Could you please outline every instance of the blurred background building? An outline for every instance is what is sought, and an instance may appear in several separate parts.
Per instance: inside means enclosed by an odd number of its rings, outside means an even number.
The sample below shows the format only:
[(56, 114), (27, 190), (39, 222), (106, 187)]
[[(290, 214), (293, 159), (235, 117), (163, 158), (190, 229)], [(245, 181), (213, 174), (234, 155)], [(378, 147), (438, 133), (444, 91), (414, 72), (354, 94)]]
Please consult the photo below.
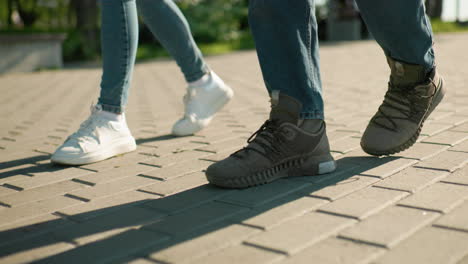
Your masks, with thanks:
[[(98, 60), (100, 52), (99, 23), (99, 6), (97, 0), (0, 0), (0, 66), (0, 72), (37, 70), (43, 68), (59, 68), (65, 63), (80, 61)], [(248, 9), (248, 0), (179, 0), (178, 4), (189, 20), (193, 33), (203, 52), (210, 54), (242, 49), (252, 49), (254, 44), (249, 31), (247, 15)], [(316, 0), (316, 10), (319, 27), (319, 39), (326, 41), (355, 40), (369, 37), (354, 0)], [(432, 19), (435, 32), (467, 30), (465, 23), (468, 19), (468, 0), (426, 0), (427, 12)], [(164, 56), (168, 56), (150, 33), (143, 23), (141, 23), (140, 36), (140, 45), (137, 56), (138, 60)]]

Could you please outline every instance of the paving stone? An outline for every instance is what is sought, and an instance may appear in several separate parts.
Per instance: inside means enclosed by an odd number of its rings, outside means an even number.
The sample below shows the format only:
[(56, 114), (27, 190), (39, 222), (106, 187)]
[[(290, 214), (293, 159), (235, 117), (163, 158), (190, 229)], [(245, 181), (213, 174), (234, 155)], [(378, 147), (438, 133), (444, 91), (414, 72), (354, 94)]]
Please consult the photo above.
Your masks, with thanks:
[(381, 178), (385, 178), (398, 172), (416, 163), (417, 163), (417, 161), (412, 159), (407, 159), (402, 158), (398, 159), (395, 159), (378, 166), (362, 172), (361, 175), (373, 176)]
[(323, 187), (316, 191), (310, 193), (310, 196), (315, 197), (326, 199), (333, 201), (338, 199), (349, 194), (364, 188), (373, 184), (374, 183), (379, 181), (378, 178), (356, 175), (358, 176), (352, 176), (339, 181), (334, 184), (328, 185)]
[(372, 262), (377, 264), (394, 263), (408, 264), (419, 263), (433, 264), (444, 263), (455, 263), (463, 257), (468, 251), (468, 233), (460, 232), (438, 228), (428, 227), (421, 230), (409, 238), (398, 245), (393, 249)]
[(207, 256), (197, 259), (190, 263), (208, 264), (223, 263), (250, 263), (254, 264), (261, 263), (270, 263), (276, 260), (283, 258), (283, 255), (269, 251), (264, 250), (256, 248), (241, 244), (224, 249)]
[(384, 252), (384, 250), (376, 247), (350, 241), (339, 239), (333, 237), (325, 240), (301, 251), (300, 252), (289, 257), (280, 262), (282, 264), (309, 264), (312, 260), (314, 263), (327, 264), (344, 264), (367, 263)]
[(211, 202), (220, 198), (220, 197), (228, 195), (233, 192), (236, 192), (236, 190), (229, 190), (218, 188), (212, 185), (202, 185), (194, 188), (158, 199), (148, 200), (150, 201), (145, 202), (142, 206), (155, 209), (159, 211), (173, 214), (190, 208), (197, 207), (205, 203)]
[(109, 196), (92, 200), (92, 201), (86, 203), (82, 203), (62, 209), (56, 210), (62, 215), (64, 215), (76, 221), (81, 222), (88, 220), (100, 215), (109, 213), (124, 207), (127, 206), (135, 206), (158, 198), (160, 197), (150, 194), (136, 191), (132, 191), (124, 192)]
[(468, 166), (466, 166), (452, 173), (442, 180), (442, 182), (454, 183), (459, 184), (468, 185)]
[[(160, 262), (175, 263), (190, 262), (203, 256), (208, 255), (219, 250), (239, 243), (243, 240), (261, 231), (257, 229), (235, 224), (195, 237), (196, 238), (177, 243), (170, 243), (162, 249), (161, 249), (149, 254), (149, 258)], [(223, 263), (228, 260), (224, 260)]]
[(206, 177), (204, 172), (196, 172), (165, 181), (155, 183), (144, 187), (139, 189), (141, 191), (155, 194), (165, 196), (178, 192), (195, 187), (203, 185), (207, 183)]
[(35, 217), (51, 213), (58, 210), (77, 204), (82, 203), (82, 202), (77, 200), (62, 196), (56, 196), (54, 197), (21, 205), (16, 207), (5, 209), (8, 213), (4, 213), (0, 214), (0, 226), (13, 223), (13, 222)]
[[(238, 206), (217, 202), (210, 202), (195, 208), (191, 208), (181, 213), (169, 216), (163, 219), (162, 221), (143, 227), (145, 229), (173, 235), (181, 235), (190, 233), (195, 231), (226, 220), (235, 215), (244, 212), (249, 209)], [(190, 225), (187, 224), (187, 219), (190, 219)]]
[(330, 142), (330, 150), (342, 153), (347, 153), (351, 151), (360, 147), (360, 138), (356, 137), (351, 137), (343, 139), (332, 142)]
[(454, 125), (448, 124), (438, 123), (432, 122), (429, 122), (425, 123), (421, 131), (421, 135), (423, 135), (432, 136), (447, 130), (451, 128)]
[(395, 154), (396, 155), (401, 157), (413, 159), (424, 160), (434, 156), (449, 148), (448, 146), (436, 144), (422, 143), (418, 142), (408, 149), (402, 152)]
[(306, 248), (319, 241), (324, 239), (357, 221), (347, 218), (312, 212), (286, 222), (265, 232), (260, 233), (246, 240), (247, 244), (269, 249), (290, 254), (294, 254)]
[(74, 248), (72, 244), (55, 240), (49, 236), (43, 235), (24, 241), (20, 241), (15, 243), (11, 243), (4, 246), (0, 246), (0, 262), (5, 263), (29, 263), (35, 260), (46, 258)]
[(414, 193), (442, 179), (447, 179), (446, 176), (449, 175), (449, 172), (444, 171), (421, 168), (415, 167), (409, 167), (385, 179), (374, 184), (373, 186), (391, 189), (412, 192), (410, 193)]
[(305, 183), (297, 181), (293, 181), (285, 179), (281, 179), (270, 184), (261, 186), (254, 187), (237, 191), (221, 198), (218, 200), (228, 203), (235, 204), (252, 208), (257, 207), (290, 194), (301, 190), (311, 186), (309, 183)]
[(359, 219), (363, 219), (370, 215), (375, 213), (406, 196), (408, 193), (394, 190), (390, 190), (372, 187), (368, 187), (355, 192), (354, 192), (349, 195), (325, 205), (319, 208), (319, 211), (329, 213), (351, 217)]
[(159, 158), (154, 158), (147, 160), (139, 164), (144, 164), (153, 166), (158, 167), (172, 166), (178, 163), (179, 162), (187, 160), (193, 160), (206, 157), (212, 155), (212, 153), (200, 151), (184, 151), (182, 152), (173, 154)]
[(436, 221), (435, 220), (435, 225), (445, 227), (461, 230), (468, 232), (468, 201), (465, 201), (463, 204), (457, 207), (453, 210), (447, 214), (444, 215)]
[(25, 190), (20, 192), (16, 192), (12, 194), (0, 197), (0, 202), (15, 207), (22, 204), (46, 199), (50, 197), (61, 195), (67, 192), (87, 187), (85, 185), (70, 181), (63, 181), (36, 188)]
[(192, 173), (202, 171), (214, 162), (203, 160), (189, 160), (191, 161), (180, 162), (171, 166), (160, 168), (154, 169), (150, 171), (147, 171), (141, 174), (146, 176), (153, 177), (166, 180)]
[(418, 163), (414, 165), (422, 168), (429, 168), (448, 171), (452, 172), (462, 167), (468, 163), (468, 153), (460, 152), (449, 151), (445, 151), (441, 153), (428, 159)]
[(114, 168), (100, 172), (85, 175), (74, 178), (74, 180), (78, 180), (80, 182), (84, 182), (96, 185), (96, 184), (100, 184), (107, 183), (113, 181), (130, 176), (135, 176), (139, 174), (152, 170), (153, 168), (143, 165), (137, 164), (133, 164), (133, 165)]
[(105, 228), (101, 226), (96, 225), (92, 222), (85, 222), (87, 223), (82, 223), (70, 225), (64, 228), (58, 228), (49, 233), (51, 236), (58, 240), (66, 241), (74, 244), (75, 245), (80, 246), (102, 240), (109, 238), (121, 233), (131, 230), (135, 228), (134, 226), (123, 226), (119, 228)]
[(340, 232), (339, 237), (341, 237), (357, 241), (388, 248), (394, 247), (396, 244), (410, 236), (418, 230), (426, 225), (440, 215), (434, 212), (424, 211), (408, 208), (396, 206), (391, 206), (384, 209), (378, 213), (360, 222), (359, 223)]
[(452, 131), (445, 131), (435, 135), (427, 138), (422, 141), (424, 143), (430, 143), (446, 145), (453, 146), (463, 141), (468, 138), (468, 134), (464, 132)]
[(66, 168), (68, 169), (61, 170), (56, 172), (44, 174), (39, 176), (29, 177), (25, 179), (10, 182), (9, 184), (23, 189), (30, 189), (50, 184), (67, 180), (72, 179), (81, 175), (92, 174), (94, 172), (76, 168)]
[(18, 190), (13, 189), (2, 186), (0, 186), (0, 200), (2, 196), (8, 196), (13, 194), (18, 193)]
[(464, 199), (468, 198), (468, 190), (467, 186), (463, 186), (454, 184), (440, 183), (435, 183), (424, 189), (400, 201), (399, 204), (402, 205), (417, 208), (437, 211), (446, 213), (458, 205), (463, 202)]
[(37, 263), (111, 263), (115, 260), (126, 256), (131, 255), (150, 247), (163, 242), (169, 238), (167, 236), (142, 230), (131, 230), (113, 236), (109, 238), (82, 246), (72, 250), (42, 260)]
[(456, 151), (468, 152), (468, 140), (464, 140), (464, 141), (450, 148), (449, 150)]
[(242, 221), (242, 223), (264, 229), (269, 229), (290, 220), (300, 216), (313, 210), (328, 202), (326, 200), (309, 197), (302, 197), (293, 195), (284, 198), (256, 208), (253, 211), (254, 216)]
[(131, 176), (127, 177), (121, 178), (119, 180), (113, 181), (106, 184), (98, 185), (84, 189), (79, 190), (75, 191), (69, 192), (70, 195), (88, 200), (92, 200), (97, 198), (109, 196), (121, 192), (125, 192), (146, 186), (151, 184), (155, 182), (156, 180), (138, 176)]
[(244, 146), (247, 142), (247, 138), (241, 137), (240, 138), (236, 138), (205, 146), (194, 149), (196, 150), (214, 153), (224, 152), (228, 150), (232, 150), (239, 149)]
[(460, 115), (454, 114), (436, 121), (434, 122), (440, 123), (444, 123), (458, 126), (468, 121), (468, 116), (466, 115)]
[[(455, 131), (464, 132), (468, 132), (468, 122), (464, 122), (464, 123), (458, 125), (450, 129), (450, 130)], [(461, 116), (463, 117), (467, 119), (468, 119), (468, 116)]]

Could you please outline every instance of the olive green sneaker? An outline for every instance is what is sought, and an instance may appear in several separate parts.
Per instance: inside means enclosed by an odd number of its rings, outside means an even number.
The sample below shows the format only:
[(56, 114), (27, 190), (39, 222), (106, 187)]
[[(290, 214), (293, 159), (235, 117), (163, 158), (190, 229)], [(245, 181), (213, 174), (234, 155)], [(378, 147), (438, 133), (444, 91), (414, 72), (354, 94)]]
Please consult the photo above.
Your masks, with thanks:
[(445, 91), (442, 78), (437, 72), (435, 67), (428, 75), (422, 66), (406, 64), (387, 58), (388, 63), (391, 69), (391, 73), (389, 87), (383, 102), (369, 123), (361, 139), (361, 146), (364, 151), (372, 155), (391, 155), (407, 149), (413, 145), (419, 136), (424, 123), (427, 118), (444, 97)]
[(206, 171), (207, 178), (210, 183), (224, 188), (244, 188), (268, 183), (280, 178), (295, 176), (317, 175), (331, 172), (336, 169), (336, 163), (331, 155), (325, 125), (322, 121), (318, 131), (311, 133), (302, 128), (302, 120), (298, 119), (302, 106), (300, 102), (293, 98), (274, 91), (271, 96), (272, 107), (270, 117), (248, 140), (248, 145), (225, 159), (215, 163), (208, 167)]

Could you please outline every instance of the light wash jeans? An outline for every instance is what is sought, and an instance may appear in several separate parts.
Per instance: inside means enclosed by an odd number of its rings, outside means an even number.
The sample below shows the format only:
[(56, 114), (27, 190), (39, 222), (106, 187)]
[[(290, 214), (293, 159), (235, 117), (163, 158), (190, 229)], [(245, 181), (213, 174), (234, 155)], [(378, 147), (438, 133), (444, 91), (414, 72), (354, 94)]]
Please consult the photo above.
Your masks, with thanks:
[[(258, 56), (266, 86), (268, 91), (278, 90), (301, 101), (303, 105), (301, 117), (307, 119), (323, 119), (324, 115), (319, 61), (317, 31), (317, 24), (315, 16), (314, 0), (249, 0), (249, 22), (255, 39)], [(356, 0), (364, 20), (372, 34), (387, 56), (391, 57), (396, 60), (412, 64), (423, 65), (429, 72), (434, 66), (434, 57), (432, 31), (430, 24), (425, 14), (424, 0)]]
[(101, 34), (103, 65), (103, 70), (100, 96), (98, 102), (104, 110), (116, 113), (123, 113), (127, 102), (130, 84), (132, 76), (138, 42), (138, 26), (137, 7), (145, 22), (158, 40), (176, 61), (188, 82), (197, 80), (209, 71), (204, 61), (201, 53), (193, 39), (187, 21), (179, 9), (172, 0), (100, 0), (102, 21)]

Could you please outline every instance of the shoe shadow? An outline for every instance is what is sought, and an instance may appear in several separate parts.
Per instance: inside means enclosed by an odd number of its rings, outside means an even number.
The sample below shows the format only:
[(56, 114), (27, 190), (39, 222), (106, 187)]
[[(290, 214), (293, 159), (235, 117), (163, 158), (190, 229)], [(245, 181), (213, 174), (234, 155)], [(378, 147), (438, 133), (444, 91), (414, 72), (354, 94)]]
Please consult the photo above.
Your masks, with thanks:
[(38, 155), (36, 156), (29, 157), (22, 159), (12, 160), (0, 163), (0, 179), (6, 178), (11, 176), (20, 175), (33, 176), (29, 174), (32, 174), (42, 172), (53, 172), (67, 168), (68, 167), (50, 163), (48, 164), (36, 164), (39, 162), (50, 159), (50, 155)]
[[(48, 257), (38, 260), (34, 263), (126, 263), (136, 259), (160, 252), (234, 225), (257, 229), (262, 233), (263, 227), (248, 225), (246, 221), (278, 207), (305, 197), (313, 197), (314, 192), (333, 185), (346, 184), (360, 179), (348, 180), (354, 176), (398, 158), (394, 157), (346, 157), (338, 160), (338, 170), (331, 174), (316, 176), (286, 178), (267, 185), (239, 190), (227, 190), (208, 185), (204, 185), (157, 199), (149, 199), (71, 215), (56, 213), (59, 219), (0, 231), (0, 256), (6, 259), (38, 249), (49, 247), (53, 249), (58, 243), (68, 245), (67, 250), (50, 251)], [(153, 256), (149, 258), (159, 263), (167, 263), (167, 261)], [(195, 255), (187, 257), (195, 258), (203, 252), (195, 252)], [(317, 210), (313, 207), (310, 211)]]

